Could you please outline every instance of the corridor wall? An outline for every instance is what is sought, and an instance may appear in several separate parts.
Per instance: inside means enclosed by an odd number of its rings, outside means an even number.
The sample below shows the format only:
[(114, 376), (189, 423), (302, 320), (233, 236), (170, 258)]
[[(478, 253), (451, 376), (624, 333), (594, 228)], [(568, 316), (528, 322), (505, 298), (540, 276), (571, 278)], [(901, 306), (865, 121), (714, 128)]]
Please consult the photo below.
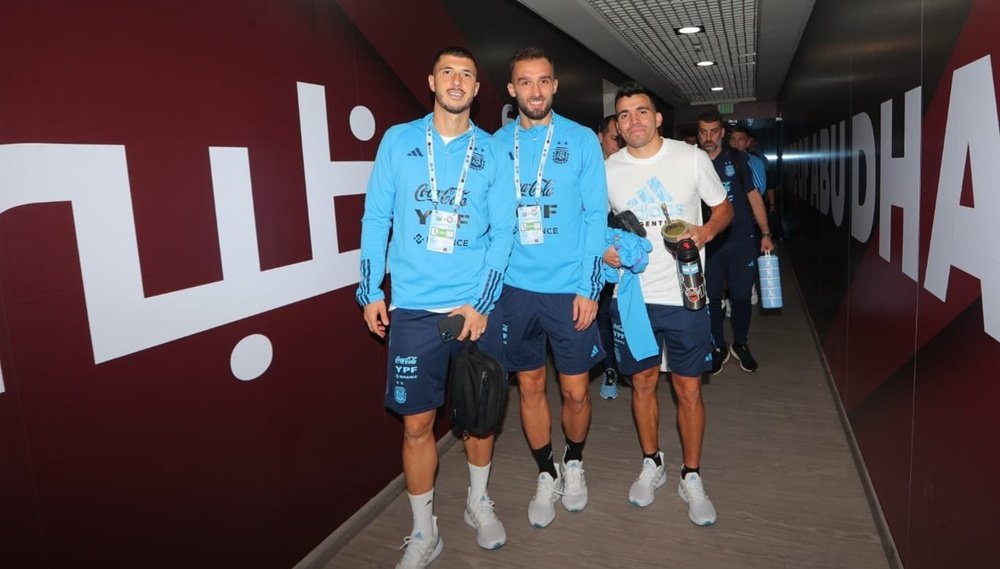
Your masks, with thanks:
[(902, 563), (910, 569), (992, 565), (1000, 552), (995, 536), (1000, 527), (1000, 494), (993, 489), (1000, 473), (999, 385), (994, 363), (1000, 358), (1000, 223), (1000, 192), (1000, 131), (997, 104), (1000, 41), (992, 25), (1000, 16), (1000, 4), (987, 0), (817, 0), (780, 100), (784, 124), (784, 200), (789, 252), (834, 381)]

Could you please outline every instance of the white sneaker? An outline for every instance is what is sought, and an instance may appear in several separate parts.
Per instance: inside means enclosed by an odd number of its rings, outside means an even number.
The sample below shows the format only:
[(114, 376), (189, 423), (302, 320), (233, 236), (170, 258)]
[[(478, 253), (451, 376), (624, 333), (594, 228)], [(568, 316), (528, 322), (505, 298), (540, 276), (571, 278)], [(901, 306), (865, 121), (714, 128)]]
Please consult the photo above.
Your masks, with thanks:
[(506, 543), (506, 535), (504, 527), (496, 515), (493, 501), (485, 494), (476, 503), (467, 502), (464, 514), (464, 521), (468, 526), (477, 530), (477, 542), (480, 547), (489, 550), (497, 549)]
[(407, 536), (399, 549), (406, 549), (400, 562), (396, 565), (396, 569), (424, 569), (443, 552), (443, 541), (439, 535), (436, 515), (433, 519), (433, 535), (426, 538), (419, 534)]
[[(554, 520), (556, 514), (554, 505), (562, 493), (564, 480), (562, 476), (554, 480), (548, 472), (541, 472), (538, 477), (536, 492), (529, 505), (528, 516), (530, 524), (535, 527), (544, 528)], [(557, 471), (560, 465), (556, 465)]]
[(577, 460), (571, 460), (563, 465), (563, 488), (562, 503), (566, 510), (572, 512), (582, 511), (587, 506), (588, 500), (588, 495), (582, 462)]
[(678, 488), (678, 494), (689, 505), (689, 519), (697, 525), (702, 526), (714, 524), (716, 520), (716, 511), (711, 501), (704, 491), (702, 480), (698, 473), (690, 472), (686, 477), (681, 479)]
[(649, 458), (644, 458), (642, 468), (639, 476), (632, 484), (629, 491), (629, 502), (640, 507), (646, 507), (653, 503), (655, 496), (655, 490), (663, 486), (666, 481), (666, 472), (663, 452), (658, 453), (662, 465), (657, 466), (654, 460)]

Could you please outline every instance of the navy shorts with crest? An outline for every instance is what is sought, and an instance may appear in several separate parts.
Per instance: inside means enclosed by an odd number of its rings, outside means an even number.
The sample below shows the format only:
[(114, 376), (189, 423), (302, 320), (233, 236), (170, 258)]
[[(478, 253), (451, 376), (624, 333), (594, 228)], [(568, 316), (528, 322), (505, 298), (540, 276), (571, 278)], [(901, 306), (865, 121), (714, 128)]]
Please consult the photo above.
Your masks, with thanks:
[[(454, 341), (442, 342), (437, 323), (449, 315), (444, 313), (398, 308), (390, 312), (386, 390), (384, 404), (389, 409), (403, 415), (412, 415), (440, 407), (445, 403), (447, 378), (451, 357), (461, 350), (462, 342)], [(498, 306), (489, 316), (486, 332), (477, 341), (479, 349), (491, 355), (502, 362), (501, 313)]]

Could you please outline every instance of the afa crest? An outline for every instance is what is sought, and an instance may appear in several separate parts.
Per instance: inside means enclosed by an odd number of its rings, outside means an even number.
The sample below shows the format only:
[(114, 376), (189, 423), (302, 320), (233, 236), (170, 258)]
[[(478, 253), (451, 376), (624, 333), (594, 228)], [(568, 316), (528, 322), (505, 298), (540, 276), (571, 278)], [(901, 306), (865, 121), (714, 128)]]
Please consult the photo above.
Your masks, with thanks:
[(407, 393), (405, 388), (401, 386), (396, 386), (394, 389), (394, 399), (398, 404), (402, 404), (406, 402), (407, 398)]
[(553, 157), (553, 161), (557, 164), (565, 164), (569, 159), (569, 149), (563, 146), (559, 146), (554, 149)]
[(475, 170), (480, 171), (484, 168), (485, 164), (485, 160), (483, 154), (475, 152), (472, 157), (470, 164), (471, 169)]
[(725, 169), (726, 176), (731, 178), (731, 177), (735, 176), (735, 170), (734, 166), (731, 162), (727, 162)]

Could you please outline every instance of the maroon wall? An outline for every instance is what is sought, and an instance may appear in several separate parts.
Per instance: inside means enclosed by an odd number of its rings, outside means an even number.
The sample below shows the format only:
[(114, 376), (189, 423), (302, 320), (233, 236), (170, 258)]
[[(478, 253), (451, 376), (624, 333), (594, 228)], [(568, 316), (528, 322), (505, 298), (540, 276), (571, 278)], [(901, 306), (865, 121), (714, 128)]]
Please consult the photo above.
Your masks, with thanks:
[(782, 96), (784, 124), (785, 215), (792, 237), (788, 244), (807, 304), (900, 557), (907, 568), (993, 567), (1000, 552), (995, 536), (1000, 529), (1000, 495), (993, 486), (1000, 475), (1000, 424), (996, 419), (1000, 390), (994, 364), (1000, 356), (1000, 261), (995, 248), (1000, 239), (1000, 199), (996, 190), (1000, 161), (997, 95), (1000, 90), (1000, 41), (993, 25), (1000, 20), (1000, 4), (987, 0), (817, 0)]
[[(21, 195), (0, 214), (0, 363), (3, 375), (0, 416), (0, 567), (291, 567), (400, 472), (400, 423), (382, 410), (385, 349), (365, 333), (351, 285), (331, 286), (320, 295), (294, 294), (267, 311), (248, 308), (234, 317), (99, 363), (94, 347), (84, 277), (88, 261), (101, 272), (101, 252), (82, 262), (76, 225), (96, 225), (81, 216), (82, 202), (34, 198), (34, 183), (64, 163), (45, 156), (55, 146), (74, 152), (100, 144), (124, 149), (144, 301), (175, 295), (178, 312), (152, 314), (134, 330), (178, 328), (214, 306), (191, 307), (197, 289), (223, 284), (262, 288), (247, 298), (279, 297), (254, 279), (224, 276), (217, 218), (209, 147), (245, 148), (248, 159), (260, 270), (277, 272), (313, 261), (312, 238), (328, 243), (333, 235), (316, 235), (308, 219), (297, 82), (324, 86), (330, 162), (371, 161), (385, 128), (427, 112), (430, 100), (425, 81), (431, 57), (441, 42), (462, 42), (436, 2), (424, 2), (418, 21), (438, 21), (435, 37), (410, 37), (406, 44), (368, 32), (378, 29), (353, 2), (243, 0), (239, 2), (100, 2), (6, 0), (0, 6), (0, 196)], [(358, 248), (363, 185), (326, 202), (326, 217), (336, 220), (339, 253)], [(235, 344), (253, 333), (269, 338), (274, 357), (264, 374), (250, 382), (236, 379), (229, 363)], [(363, 142), (350, 131), (348, 118), (355, 105), (365, 105), (375, 117), (375, 137)], [(79, 172), (62, 172), (67, 195), (85, 193), (73, 181), (99, 175), (100, 164), (83, 160)], [(338, 262), (329, 282), (355, 282), (356, 264)], [(485, 89), (483, 109), (499, 117), (497, 90)], [(110, 320), (127, 317), (128, 302), (102, 310)], [(24, 143), (44, 145), (26, 154), (43, 163), (25, 166)]]

